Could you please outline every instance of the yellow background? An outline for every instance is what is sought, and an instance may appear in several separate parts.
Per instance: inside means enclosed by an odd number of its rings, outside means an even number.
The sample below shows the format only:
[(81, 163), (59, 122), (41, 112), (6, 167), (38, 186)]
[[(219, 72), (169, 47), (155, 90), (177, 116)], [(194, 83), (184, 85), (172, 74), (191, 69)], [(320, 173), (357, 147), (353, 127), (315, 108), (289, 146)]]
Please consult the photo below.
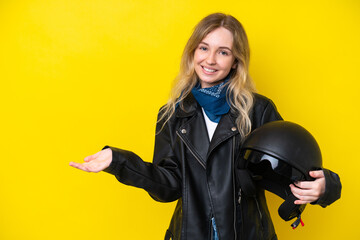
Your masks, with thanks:
[(93, 0), (1, 0), (0, 6), (1, 152), (0, 179), (0, 240), (37, 239), (162, 239), (172, 214), (174, 203), (159, 203), (152, 200), (145, 191), (122, 185), (108, 173), (90, 174), (68, 167), (68, 161), (81, 161), (86, 156), (98, 151), (107, 144), (134, 151), (146, 160), (151, 162), (153, 147), (155, 122), (158, 108), (166, 102), (173, 78), (177, 73), (182, 50), (196, 23), (206, 15), (219, 11), (232, 14), (242, 22), (248, 34), (251, 50), (251, 62), (250, 71), (260, 93), (272, 99), (285, 119), (299, 123), (313, 133), (322, 150), (325, 167), (333, 170), (341, 176), (343, 187), (341, 200), (324, 209), (318, 206), (308, 206), (303, 215), (306, 226), (294, 230), (276, 214), (282, 200), (268, 193), (269, 205), (279, 239), (360, 239), (358, 225), (360, 216), (358, 183), (359, 167), (359, 106), (360, 4), (359, 0), (277, 1), (223, 0), (219, 1)]

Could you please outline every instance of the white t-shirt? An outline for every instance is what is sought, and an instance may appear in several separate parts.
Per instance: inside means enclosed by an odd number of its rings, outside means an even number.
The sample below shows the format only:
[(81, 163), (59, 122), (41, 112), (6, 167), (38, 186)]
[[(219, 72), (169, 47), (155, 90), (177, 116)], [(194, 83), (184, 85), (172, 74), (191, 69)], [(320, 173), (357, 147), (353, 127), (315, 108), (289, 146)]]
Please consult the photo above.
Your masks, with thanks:
[(216, 128), (218, 124), (218, 123), (211, 121), (206, 114), (203, 108), (202, 109), (203, 113), (207, 129), (209, 138), (211, 142), (211, 140), (212, 138)]

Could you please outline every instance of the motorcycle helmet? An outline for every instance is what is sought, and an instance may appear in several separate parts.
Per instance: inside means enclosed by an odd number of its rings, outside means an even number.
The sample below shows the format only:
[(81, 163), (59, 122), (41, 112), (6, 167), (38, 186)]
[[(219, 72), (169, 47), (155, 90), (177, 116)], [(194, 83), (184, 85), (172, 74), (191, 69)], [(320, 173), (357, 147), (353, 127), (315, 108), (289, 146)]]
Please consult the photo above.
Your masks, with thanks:
[(292, 225), (294, 229), (301, 222), (301, 215), (306, 205), (297, 205), (293, 203), (297, 198), (292, 194), (289, 185), (297, 181), (308, 181), (315, 180), (309, 175), (309, 171), (322, 169), (322, 159), (320, 149), (314, 137), (305, 129), (299, 125), (288, 121), (275, 121), (267, 123), (256, 129), (246, 138), (242, 145), (241, 154), (241, 158), (254, 183), (259, 186), (277, 195), (285, 200), (283, 204), (279, 207), (278, 212), (281, 218), (288, 221), (296, 217), (298, 218)]

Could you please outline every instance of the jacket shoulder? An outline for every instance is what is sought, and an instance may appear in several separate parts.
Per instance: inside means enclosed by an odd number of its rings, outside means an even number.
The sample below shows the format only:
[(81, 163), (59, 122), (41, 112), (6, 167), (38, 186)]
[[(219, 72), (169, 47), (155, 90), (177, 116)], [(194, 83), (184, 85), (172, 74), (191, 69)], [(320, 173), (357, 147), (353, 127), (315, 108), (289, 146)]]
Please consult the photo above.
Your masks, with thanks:
[(257, 93), (253, 93), (254, 99), (254, 106), (257, 105), (261, 105), (259, 106), (265, 107), (269, 104), (273, 104), (273, 101), (265, 96)]
[(250, 116), (252, 123), (252, 128), (253, 130), (258, 127), (268, 122), (279, 120), (283, 120), (276, 107), (273, 101), (270, 99), (260, 94), (256, 93), (254, 93), (254, 102), (252, 110)]

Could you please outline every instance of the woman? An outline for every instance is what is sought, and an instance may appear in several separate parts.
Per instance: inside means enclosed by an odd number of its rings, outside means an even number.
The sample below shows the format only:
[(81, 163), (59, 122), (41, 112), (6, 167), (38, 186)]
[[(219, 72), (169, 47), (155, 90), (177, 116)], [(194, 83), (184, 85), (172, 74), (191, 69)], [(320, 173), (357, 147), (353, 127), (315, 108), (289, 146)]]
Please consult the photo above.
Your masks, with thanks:
[[(256, 206), (253, 200), (237, 202), (234, 169), (234, 160), (239, 153), (242, 140), (254, 129), (268, 122), (282, 119), (271, 100), (254, 93), (253, 84), (248, 74), (249, 58), (249, 49), (247, 37), (241, 24), (232, 16), (216, 13), (206, 17), (197, 25), (184, 50), (181, 62), (180, 72), (168, 103), (160, 111), (158, 118), (153, 164), (145, 163), (134, 153), (108, 146), (103, 150), (84, 159), (84, 163), (69, 163), (73, 167), (90, 172), (106, 171), (114, 175), (122, 183), (145, 189), (155, 200), (165, 202), (179, 200), (168, 230), (164, 239), (277, 239), (267, 206), (263, 190), (258, 188)], [(324, 206), (336, 200), (332, 196), (340, 191), (334, 188), (340, 183), (338, 176), (328, 170), (310, 172), (316, 180), (312, 182), (301, 182), (290, 187), (294, 195), (299, 199), (294, 203), (301, 204), (317, 202)]]

